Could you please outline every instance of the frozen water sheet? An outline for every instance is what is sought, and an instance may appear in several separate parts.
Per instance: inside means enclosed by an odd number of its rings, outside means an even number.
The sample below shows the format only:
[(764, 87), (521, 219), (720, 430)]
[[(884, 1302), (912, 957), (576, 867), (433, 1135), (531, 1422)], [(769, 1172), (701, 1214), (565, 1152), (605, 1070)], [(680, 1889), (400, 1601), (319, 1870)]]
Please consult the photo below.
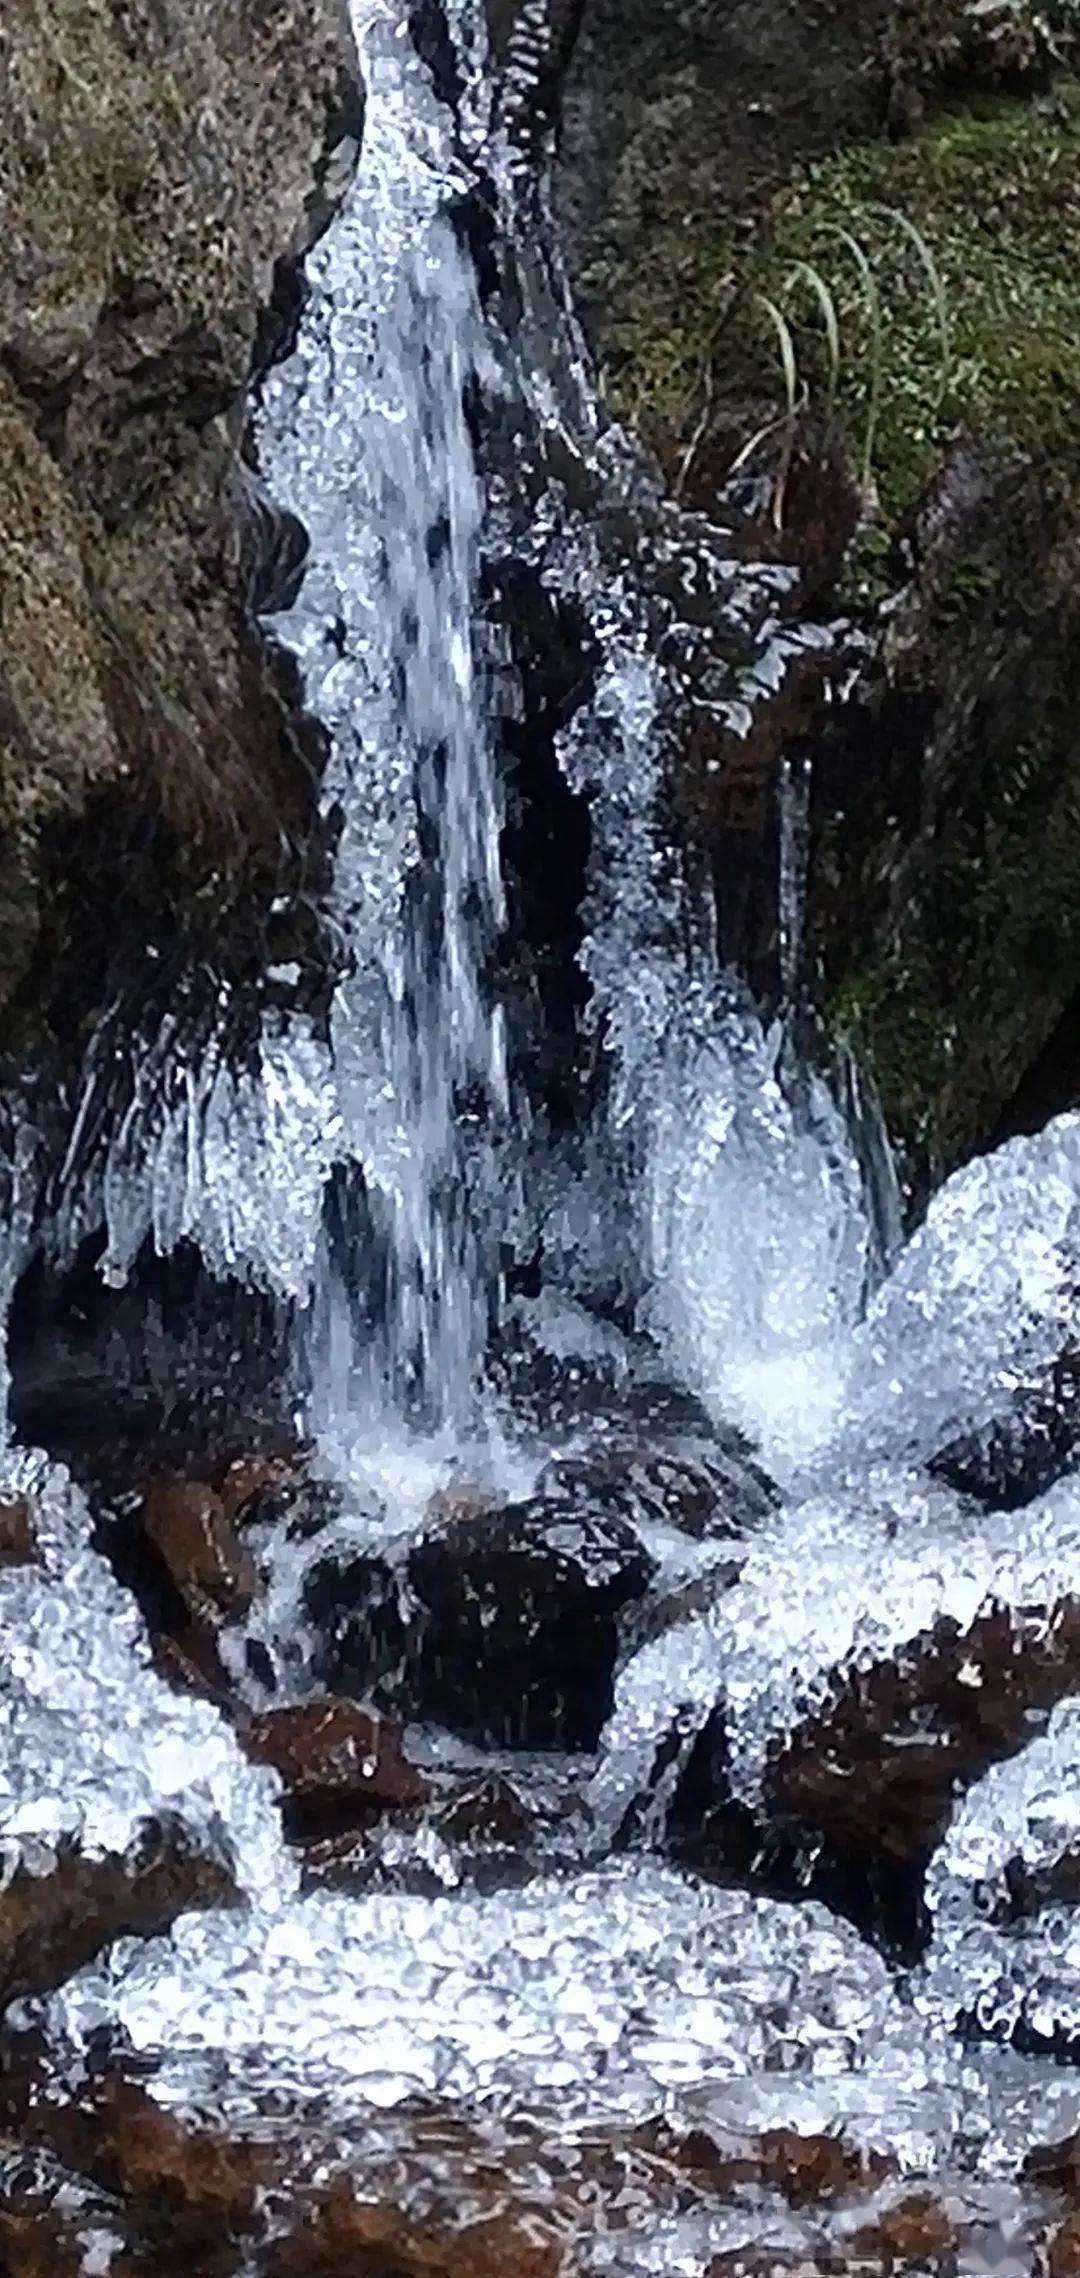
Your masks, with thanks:
[(942, 2146), (951, 2125), (948, 2054), (898, 2000), (885, 1968), (850, 1928), (815, 1905), (792, 1907), (700, 1886), (645, 1858), (495, 1896), (310, 1898), (279, 1913), (185, 1918), (169, 1939), (117, 1948), (107, 1965), (76, 1980), (51, 2002), (51, 2023), (77, 2040), (114, 2016), (138, 2050), (163, 2059), (155, 2092), (173, 2101), (197, 2097), (202, 2077), (223, 2078), (238, 2116), (269, 2080), (339, 2103), (390, 2105), (430, 2092), (509, 2110), (549, 2110), (560, 2126), (611, 2116), (634, 2119), (690, 2101), (747, 2124), (845, 2125), (870, 2139), (897, 2143), (914, 2164)]

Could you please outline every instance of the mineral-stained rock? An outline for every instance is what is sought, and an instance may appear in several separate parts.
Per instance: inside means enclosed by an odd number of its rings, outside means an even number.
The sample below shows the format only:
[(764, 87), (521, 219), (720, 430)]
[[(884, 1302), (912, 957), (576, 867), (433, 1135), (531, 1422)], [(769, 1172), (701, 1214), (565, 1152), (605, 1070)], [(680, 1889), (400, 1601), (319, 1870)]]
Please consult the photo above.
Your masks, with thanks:
[(911, 2270), (938, 2270), (950, 2267), (957, 2244), (956, 2226), (946, 2207), (931, 2190), (911, 2191), (856, 2232), (851, 2241), (853, 2261), (870, 2260), (876, 2270), (887, 2273)]
[(242, 1544), (219, 1496), (210, 1488), (197, 1482), (175, 1482), (158, 1484), (146, 1496), (142, 1512), (142, 1527), (162, 1559), (190, 1611), (200, 1618), (237, 1616), (250, 1606), (257, 1592), (258, 1576), (251, 1554)]
[(359, 2205), (347, 2184), (330, 2191), (303, 2230), (281, 2241), (270, 2251), (266, 2278), (558, 2278), (565, 2266), (558, 2247), (535, 2226), (508, 2214), (444, 2230), (415, 2222), (390, 2207)]
[(410, 1554), (407, 1577), (419, 1603), (412, 1684), (419, 1710), (467, 1736), (513, 1747), (587, 1749), (595, 1746), (612, 1703), (620, 1611), (643, 1595), (656, 1567), (633, 1528), (620, 1516), (576, 1512), (539, 1497), (480, 1519), (462, 1519), (428, 1533)]
[(27, 1499), (22, 1497), (0, 1499), (0, 1568), (38, 1563), (39, 1554), (35, 1536), (33, 1507)]
[(242, 1745), (256, 1763), (271, 1766), (282, 1778), (286, 1792), (286, 1820), (296, 1835), (321, 1837), (344, 1825), (362, 1824), (384, 1812), (416, 1807), (428, 1795), (429, 1785), (408, 1760), (398, 1725), (345, 1699), (330, 1699), (267, 1710), (253, 1718), (241, 1735)]
[(57, 1847), (51, 1867), (41, 1874), (19, 1868), (0, 1894), (0, 2000), (53, 1989), (123, 1934), (151, 1936), (166, 1930), (178, 1915), (193, 1908), (229, 1904), (235, 1895), (230, 1875), (222, 1864), (200, 1852), (177, 1821), (148, 1822), (137, 1845), (125, 1855), (87, 1856), (67, 1839)]

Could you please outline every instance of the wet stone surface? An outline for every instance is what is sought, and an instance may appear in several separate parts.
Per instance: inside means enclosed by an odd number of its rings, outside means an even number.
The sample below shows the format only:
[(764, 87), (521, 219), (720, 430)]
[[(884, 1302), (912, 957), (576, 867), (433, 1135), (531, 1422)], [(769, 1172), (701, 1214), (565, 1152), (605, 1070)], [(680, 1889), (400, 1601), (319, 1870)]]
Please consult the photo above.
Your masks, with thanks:
[(458, 1519), (428, 1533), (408, 1556), (408, 1579), (421, 1608), (417, 1631), (416, 1700), (429, 1717), (475, 1740), (528, 1749), (588, 1749), (595, 1747), (612, 1703), (620, 1612), (643, 1596), (656, 1567), (637, 1532), (624, 1518), (539, 1493), (532, 1502), (475, 1520)]

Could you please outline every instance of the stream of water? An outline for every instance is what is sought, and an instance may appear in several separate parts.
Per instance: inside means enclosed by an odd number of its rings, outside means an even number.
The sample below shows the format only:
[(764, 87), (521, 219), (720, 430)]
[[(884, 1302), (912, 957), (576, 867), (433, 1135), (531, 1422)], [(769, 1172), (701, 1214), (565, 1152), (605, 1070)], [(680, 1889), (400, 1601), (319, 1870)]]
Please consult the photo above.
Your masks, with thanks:
[[(1080, 1278), (1080, 1118), (1064, 1118), (950, 1179), (898, 1260), (895, 1199), (824, 1082), (792, 1067), (784, 1023), (767, 1028), (713, 955), (710, 913), (672, 859), (664, 810), (670, 665), (658, 663), (658, 606), (603, 538), (612, 504), (636, 498), (677, 593), (661, 620), (665, 660), (690, 641), (686, 580), (756, 632), (757, 664), (720, 675), (706, 699), (738, 726), (804, 647), (828, 647), (831, 628), (780, 622), (783, 570), (728, 560), (723, 537), (668, 509), (593, 399), (543, 192), (515, 144), (515, 74), (497, 105), (475, 0), (447, 8), (454, 100), (415, 51), (405, 0), (353, 0), (368, 112), (356, 181), (309, 267), (310, 296), (294, 353), (266, 390), (259, 444), (269, 483), (310, 532), (300, 597), (272, 629), (299, 657), (307, 702), (329, 733), (325, 802), (337, 834), (327, 922), (341, 955), (328, 1029), (297, 1013), (270, 1019), (242, 1069), (229, 1061), (226, 1004), (206, 1014), (198, 1053), (178, 1024), (123, 1047), (137, 1073), (119, 1129), (105, 1113), (115, 1039), (91, 1056), (58, 1246), (102, 1223), (108, 1275), (121, 1279), (150, 1235), (161, 1252), (194, 1239), (211, 1271), (247, 1274), (292, 1303), (303, 1418), (327, 1482), (353, 1489), (316, 1541), (255, 1540), (267, 1588), (224, 1655), (253, 1702), (259, 1666), (298, 1699), (316, 1687), (309, 1582), (317, 1559), (390, 1555), (403, 1564), (437, 1487), (528, 1497), (552, 1452), (491, 1355), (523, 1347), (541, 1373), (636, 1398), (648, 1432), (658, 1382), (692, 1397), (699, 1427), (746, 1435), (774, 1487), (746, 1540), (681, 1538), (653, 1511), (642, 1523), (667, 1624), (625, 1647), (599, 1748), (520, 1767), (526, 1790), (566, 1808), (531, 1883), (488, 1891), (470, 1887), (454, 1847), (429, 1832), (385, 1849), (383, 1886), (358, 1894), (302, 1890), (270, 1773), (254, 1770), (214, 1707), (170, 1692), (152, 1668), (141, 1618), (93, 1545), (90, 1508), (65, 1473), (34, 1452), (8, 1451), (6, 1487), (41, 1510), (41, 1564), (0, 1574), (7, 1646), (0, 1840), (6, 1872), (49, 1873), (62, 1843), (122, 1855), (147, 1819), (168, 1811), (231, 1866), (245, 1905), (186, 1915), (162, 1938), (123, 1940), (44, 2003), (25, 2005), (65, 2063), (117, 2033), (166, 2103), (240, 2127), (276, 2098), (317, 2105), (344, 2143), (424, 2099), (569, 2145), (599, 2123), (832, 2130), (890, 2151), (905, 2172), (964, 2173), (1000, 2195), (991, 2225), (1005, 2273), (1008, 2190), (1023, 2148), (1080, 2120), (1068, 2071), (991, 2046), (974, 2055), (960, 2023), (1080, 2030), (1079, 1935), (1064, 1910), (1009, 1935), (986, 1904), (1016, 1856), (1052, 1865), (1074, 1840), (1080, 1732), (1068, 1701), (962, 1798), (929, 1873), (930, 1944), (915, 1968), (900, 1974), (822, 1903), (713, 1887), (658, 1856), (675, 1791), (722, 1695), (736, 1800), (759, 1809), (776, 1740), (826, 1699), (837, 1667), (869, 1666), (944, 1620), (965, 1631), (987, 1606), (1049, 1609), (1080, 1594), (1080, 1493), (1066, 1475), (1011, 1512), (985, 1511), (926, 1465), (950, 1438), (982, 1430), (1075, 1339)], [(514, 670), (485, 571), (510, 546), (548, 597), (582, 613), (594, 666), (588, 693), (556, 740), (565, 784), (591, 817), (581, 966), (596, 1075), (586, 1121), (568, 1140), (535, 1111), (496, 976), (506, 921), (498, 712), (514, 699)], [(752, 2213), (682, 2205), (642, 2208), (622, 2228), (581, 2223), (574, 2268), (693, 2277), (755, 2237)], [(781, 847), (783, 1009), (799, 996), (808, 780), (787, 775)], [(481, 291), (468, 223), (480, 200), (502, 241), (502, 290)], [(505, 1261), (537, 1248), (541, 1294), (508, 1294)], [(428, 1733), (435, 1762), (497, 1760)], [(423, 1869), (436, 1894), (392, 1882), (394, 1862)], [(636, 1848), (616, 1844), (638, 1805)], [(102, 1128), (91, 1176), (82, 1139)], [(582, 506), (564, 469), (585, 469)]]

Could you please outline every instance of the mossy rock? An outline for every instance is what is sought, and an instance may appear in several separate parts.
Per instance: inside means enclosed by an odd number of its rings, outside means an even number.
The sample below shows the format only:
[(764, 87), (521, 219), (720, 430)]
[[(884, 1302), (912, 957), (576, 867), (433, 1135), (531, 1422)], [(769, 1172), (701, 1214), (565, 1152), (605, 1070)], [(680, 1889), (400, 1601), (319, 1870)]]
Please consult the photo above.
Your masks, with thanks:
[[(834, 422), (855, 468), (869, 477), (878, 531), (890, 534), (913, 507), (958, 433), (1029, 451), (1067, 488), (1080, 478), (1080, 86), (1064, 78), (1035, 101), (997, 95), (936, 116), (908, 139), (864, 141), (802, 172), (774, 195), (748, 235), (733, 229), (727, 217), (702, 214), (671, 243), (653, 245), (635, 280), (631, 311), (612, 343), (607, 371), (613, 406), (641, 426), (663, 459), (671, 460), (706, 407), (713, 432), (726, 436), (732, 458), (746, 446), (748, 417), (758, 418), (766, 460), (788, 409), (774, 311), (791, 327), (799, 395), (822, 422)], [(833, 305), (841, 352), (834, 384), (821, 291)]]

